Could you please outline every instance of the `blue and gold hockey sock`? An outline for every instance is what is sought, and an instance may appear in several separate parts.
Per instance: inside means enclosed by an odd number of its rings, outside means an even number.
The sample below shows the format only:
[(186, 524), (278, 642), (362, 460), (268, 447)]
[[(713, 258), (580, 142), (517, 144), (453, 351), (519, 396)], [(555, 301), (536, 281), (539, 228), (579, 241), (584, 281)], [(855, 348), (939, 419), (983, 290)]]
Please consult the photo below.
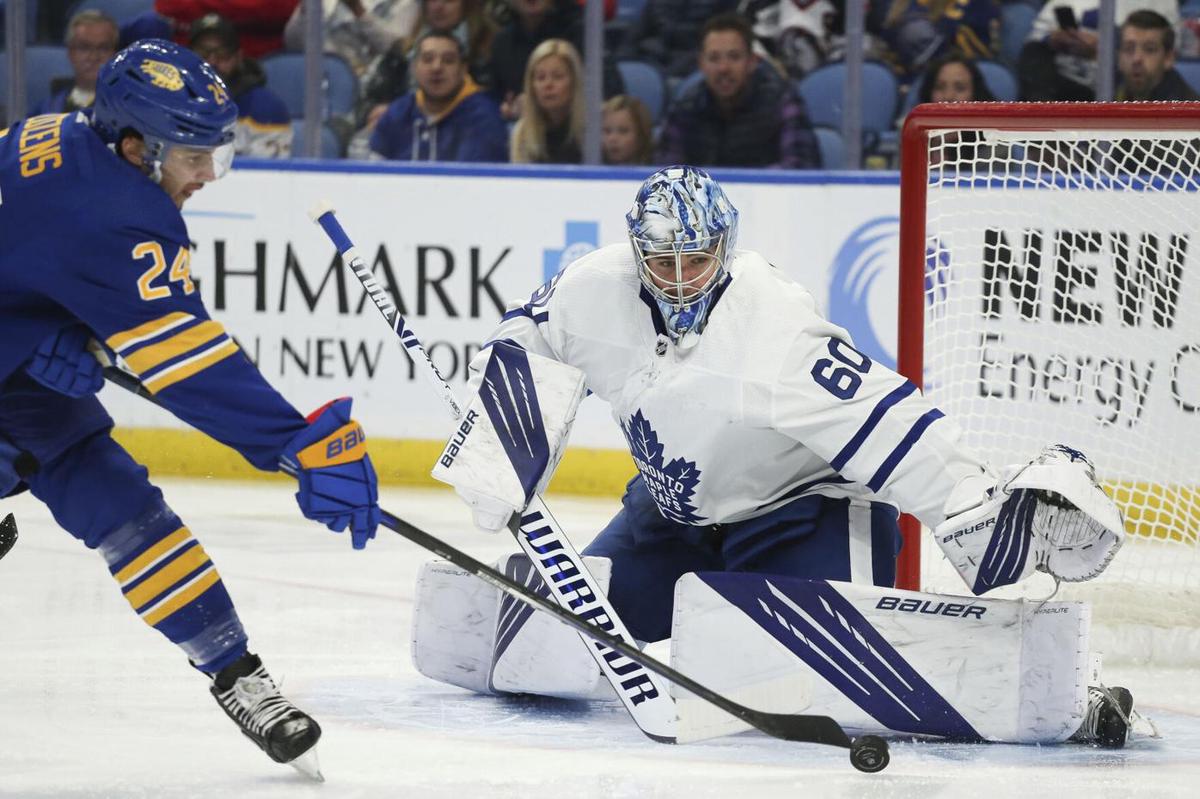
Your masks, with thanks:
[(110, 570), (131, 606), (145, 622), (180, 647), (197, 669), (212, 674), (246, 654), (246, 635), (214, 564), (187, 527), (163, 504), (112, 532), (100, 546)]

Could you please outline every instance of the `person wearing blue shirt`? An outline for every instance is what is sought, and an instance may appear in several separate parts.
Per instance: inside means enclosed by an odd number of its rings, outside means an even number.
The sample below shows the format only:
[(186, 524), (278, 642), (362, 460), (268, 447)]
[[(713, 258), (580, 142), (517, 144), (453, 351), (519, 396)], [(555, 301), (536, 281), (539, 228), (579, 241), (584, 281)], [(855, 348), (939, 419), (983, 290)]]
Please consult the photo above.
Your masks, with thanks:
[[(60, 81), (53, 80), (53, 84), (70, 83), (53, 90), (51, 95), (33, 108), (31, 115), (69, 112), (91, 106), (94, 99), (97, 75), (102, 65), (117, 52), (119, 33), (117, 23), (105, 13), (88, 8), (73, 15), (68, 24), (66, 40), (67, 55), (73, 71), (73, 80)], [(46, 76), (48, 80), (60, 76)]]
[(417, 88), (392, 102), (378, 121), (370, 138), (370, 149), (379, 157), (394, 160), (417, 161), (504, 162), (508, 160), (507, 129), (496, 102), (470, 78), (462, 43), (450, 33), (431, 31), (422, 35), (417, 44), (413, 67)]
[(169, 507), (142, 467), (111, 438), (112, 420), (95, 395), (104, 381), (96, 353), (134, 373), (157, 403), (185, 422), (237, 451), (260, 470), (286, 469), (298, 476), (297, 500), (304, 515), (340, 532), (349, 529), (355, 549), (364, 548), (379, 523), (376, 479), (361, 428), (350, 416), (351, 400), (342, 398), (305, 417), (271, 387), (221, 324), (210, 318), (190, 273), (189, 234), (180, 209), (193, 194), (225, 173), (231, 161), (237, 109), (217, 73), (193, 53), (165, 40), (135, 42), (100, 68), (93, 110), (29, 117), (0, 132), (0, 392), (0, 498), (27, 489), (50, 509), (60, 527), (100, 554), (135, 614), (179, 648), (193, 666), (211, 679), (211, 692), (226, 714), (273, 759), (313, 773), (308, 754), (320, 736), (319, 724), (281, 695), (259, 658), (248, 650), (247, 637), (217, 568), (183, 521)]

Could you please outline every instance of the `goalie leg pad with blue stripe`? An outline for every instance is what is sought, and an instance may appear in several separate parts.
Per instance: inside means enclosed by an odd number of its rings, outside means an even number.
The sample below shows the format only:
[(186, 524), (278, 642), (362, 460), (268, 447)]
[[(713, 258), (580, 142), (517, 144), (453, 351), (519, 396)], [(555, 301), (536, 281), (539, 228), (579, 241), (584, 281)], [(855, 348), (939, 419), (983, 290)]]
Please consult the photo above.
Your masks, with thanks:
[[(1064, 741), (1079, 728), (1085, 710), (1089, 609), (1081, 602), (1036, 603), (929, 594), (845, 583), (723, 572), (685, 575), (677, 584), (672, 639), (671, 665), (713, 690), (738, 697), (757, 710), (824, 714), (855, 730), (1024, 743)], [(677, 689), (681, 740), (739, 732), (750, 728), (734, 717), (713, 712)]]

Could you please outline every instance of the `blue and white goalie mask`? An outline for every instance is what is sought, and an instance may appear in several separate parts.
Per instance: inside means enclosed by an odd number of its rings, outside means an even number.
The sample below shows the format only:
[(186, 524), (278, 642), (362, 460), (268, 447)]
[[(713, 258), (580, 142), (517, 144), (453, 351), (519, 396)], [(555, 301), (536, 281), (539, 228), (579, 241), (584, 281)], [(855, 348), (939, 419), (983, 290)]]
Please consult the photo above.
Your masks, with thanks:
[(671, 166), (655, 172), (642, 185), (626, 219), (641, 282), (656, 301), (674, 335), (702, 330), (714, 293), (726, 278), (726, 262), (736, 243), (738, 214), (718, 183), (703, 170), (689, 166)]

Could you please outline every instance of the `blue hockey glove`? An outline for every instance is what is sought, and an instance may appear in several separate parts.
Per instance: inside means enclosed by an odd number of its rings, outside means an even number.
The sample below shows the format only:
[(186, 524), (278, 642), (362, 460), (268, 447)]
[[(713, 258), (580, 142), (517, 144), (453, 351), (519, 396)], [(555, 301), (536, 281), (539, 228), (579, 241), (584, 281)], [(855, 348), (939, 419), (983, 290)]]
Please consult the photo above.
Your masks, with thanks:
[(41, 342), (25, 370), (36, 381), (46, 387), (70, 397), (77, 398), (98, 392), (103, 385), (104, 379), (101, 365), (89, 349), (89, 343), (93, 337), (93, 332), (82, 324), (75, 324), (49, 336)]
[(324, 524), (335, 532), (342, 532), (349, 526), (354, 549), (363, 549), (376, 532), (380, 519), (376, 474), (367, 452), (365, 435), (361, 427), (350, 415), (352, 401), (348, 397), (329, 402), (308, 416), (309, 425), (288, 444), (282, 455), (283, 460), (296, 468), (300, 487), (295, 496), (304, 516)]

